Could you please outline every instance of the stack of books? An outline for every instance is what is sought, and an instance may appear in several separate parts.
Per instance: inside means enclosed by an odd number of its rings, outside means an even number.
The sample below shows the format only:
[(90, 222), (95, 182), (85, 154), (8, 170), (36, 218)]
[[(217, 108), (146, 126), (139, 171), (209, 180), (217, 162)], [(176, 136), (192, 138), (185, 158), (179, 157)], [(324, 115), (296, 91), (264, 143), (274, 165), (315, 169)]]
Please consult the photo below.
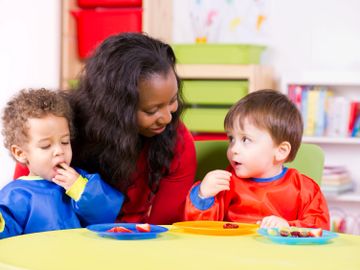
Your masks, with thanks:
[(354, 185), (349, 172), (344, 166), (325, 166), (322, 179), (321, 185), (321, 189), (324, 194), (332, 196), (333, 195), (337, 195), (354, 190)]

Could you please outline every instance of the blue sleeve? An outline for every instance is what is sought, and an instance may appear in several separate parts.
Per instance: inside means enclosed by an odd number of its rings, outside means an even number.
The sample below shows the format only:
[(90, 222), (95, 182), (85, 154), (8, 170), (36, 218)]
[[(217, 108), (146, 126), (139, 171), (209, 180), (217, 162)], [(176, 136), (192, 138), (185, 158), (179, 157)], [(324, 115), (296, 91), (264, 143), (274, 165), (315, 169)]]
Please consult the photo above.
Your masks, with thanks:
[(12, 236), (23, 234), (26, 218), (28, 215), (28, 199), (27, 195), (20, 191), (8, 189), (5, 187), (0, 193), (0, 213), (2, 217), (0, 229), (0, 239)]
[(116, 218), (120, 211), (124, 200), (124, 195), (120, 192), (113, 188), (102, 180), (99, 174), (89, 174), (82, 170), (76, 169), (83, 177), (89, 179), (82, 194), (78, 201), (72, 200), (73, 206), (76, 213), (85, 224), (84, 225), (94, 224), (101, 223), (110, 223), (115, 222)]
[(215, 201), (214, 197), (204, 198), (200, 198), (198, 194), (199, 194), (199, 191), (200, 185), (196, 185), (195, 188), (194, 186), (190, 192), (190, 199), (193, 205), (198, 209), (203, 211), (208, 209), (213, 205)]

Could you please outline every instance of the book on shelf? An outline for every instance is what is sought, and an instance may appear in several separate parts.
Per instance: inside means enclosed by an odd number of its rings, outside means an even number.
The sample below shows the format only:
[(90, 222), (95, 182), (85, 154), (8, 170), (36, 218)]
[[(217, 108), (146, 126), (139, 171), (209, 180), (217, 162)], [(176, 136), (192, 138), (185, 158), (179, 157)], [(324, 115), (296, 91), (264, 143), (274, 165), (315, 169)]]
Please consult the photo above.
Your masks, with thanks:
[(348, 133), (351, 137), (352, 136), (354, 132), (355, 134), (357, 133), (353, 131), (355, 130), (354, 129), (355, 123), (358, 118), (359, 118), (360, 114), (360, 101), (353, 101), (350, 103), (349, 118)]
[(339, 96), (334, 96), (329, 99), (328, 107), (328, 125), (326, 135), (330, 137), (348, 137), (347, 131), (348, 127), (349, 107), (349, 101), (345, 97)]
[(317, 114), (315, 118), (315, 136), (323, 136), (326, 128), (326, 109), (327, 99), (328, 95), (327, 94), (328, 92), (326, 88), (320, 87), (319, 90), (317, 104)]
[(332, 175), (324, 176), (323, 175), (321, 184), (324, 185), (335, 186), (345, 184), (351, 182), (351, 179), (349, 173), (343, 173), (338, 175)]
[(352, 127), (351, 137), (360, 137), (360, 116), (359, 114), (356, 118), (356, 120), (355, 120), (353, 128)]
[(333, 91), (328, 86), (317, 85), (288, 84), (287, 91), (289, 97), (300, 111), (303, 119), (304, 127), (304, 135), (310, 137), (314, 136), (319, 137), (323, 136), (337, 138), (360, 137), (360, 101), (353, 100), (340, 96), (335, 96)]
[(336, 195), (341, 194), (345, 192), (352, 191), (354, 187), (353, 182), (351, 179), (351, 176), (349, 172), (346, 167), (342, 166), (325, 166), (324, 168), (322, 180), (321, 185), (321, 189), (324, 193), (326, 195)]
[(303, 120), (307, 122), (306, 128), (304, 130), (304, 135), (307, 136), (311, 136), (315, 135), (316, 125), (317, 119), (316, 121), (318, 107), (319, 91), (315, 90), (312, 90), (308, 91), (307, 113), (307, 118)]
[(304, 86), (302, 86), (301, 89), (301, 106), (300, 104), (302, 118), (303, 118), (304, 131), (308, 129), (308, 124), (306, 120), (307, 119), (308, 107), (308, 88)]
[(323, 171), (323, 175), (336, 175), (346, 173), (348, 172), (348, 170), (345, 166), (337, 165), (325, 165)]
[(332, 186), (326, 185), (327, 186), (321, 185), (321, 190), (324, 194), (326, 196), (339, 195), (344, 193), (349, 192), (354, 190), (354, 184), (351, 180), (351, 182), (345, 184), (334, 186)]

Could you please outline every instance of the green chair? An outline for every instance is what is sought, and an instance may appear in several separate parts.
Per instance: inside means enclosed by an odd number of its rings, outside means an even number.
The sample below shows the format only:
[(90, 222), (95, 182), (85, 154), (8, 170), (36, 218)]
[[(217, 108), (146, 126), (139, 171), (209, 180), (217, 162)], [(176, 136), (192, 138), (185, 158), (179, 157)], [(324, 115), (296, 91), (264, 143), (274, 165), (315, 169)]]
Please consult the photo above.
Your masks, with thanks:
[[(224, 169), (229, 165), (226, 155), (228, 141), (219, 140), (208, 141), (196, 141), (195, 143), (197, 159), (197, 166), (196, 180), (202, 180), (206, 174), (208, 172), (215, 169)], [(314, 144), (310, 144), (302, 143), (294, 161), (284, 164), (286, 166), (290, 168), (295, 168), (303, 174), (308, 176), (318, 183), (320, 186), (324, 164), (324, 152), (320, 147)]]

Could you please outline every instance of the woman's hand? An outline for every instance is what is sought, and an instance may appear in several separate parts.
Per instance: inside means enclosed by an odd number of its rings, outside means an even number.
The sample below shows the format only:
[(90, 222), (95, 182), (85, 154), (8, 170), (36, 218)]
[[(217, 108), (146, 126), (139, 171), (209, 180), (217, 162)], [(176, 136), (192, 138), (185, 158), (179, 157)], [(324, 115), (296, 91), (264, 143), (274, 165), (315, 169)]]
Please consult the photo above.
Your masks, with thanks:
[(280, 217), (272, 215), (273, 216), (267, 216), (262, 219), (262, 220), (257, 222), (257, 224), (260, 224), (260, 227), (263, 228), (274, 228), (289, 227), (289, 226), (288, 222), (284, 219)]
[(221, 191), (230, 189), (230, 178), (232, 174), (230, 172), (223, 170), (215, 170), (206, 174), (205, 178), (203, 180), (200, 185), (199, 194), (200, 198), (207, 198), (212, 197), (219, 193)]
[(66, 191), (70, 189), (70, 188), (78, 178), (80, 175), (72, 168), (65, 163), (61, 163), (60, 166), (63, 168), (58, 168), (57, 170), (58, 174), (52, 179), (52, 181), (60, 186), (62, 186)]

